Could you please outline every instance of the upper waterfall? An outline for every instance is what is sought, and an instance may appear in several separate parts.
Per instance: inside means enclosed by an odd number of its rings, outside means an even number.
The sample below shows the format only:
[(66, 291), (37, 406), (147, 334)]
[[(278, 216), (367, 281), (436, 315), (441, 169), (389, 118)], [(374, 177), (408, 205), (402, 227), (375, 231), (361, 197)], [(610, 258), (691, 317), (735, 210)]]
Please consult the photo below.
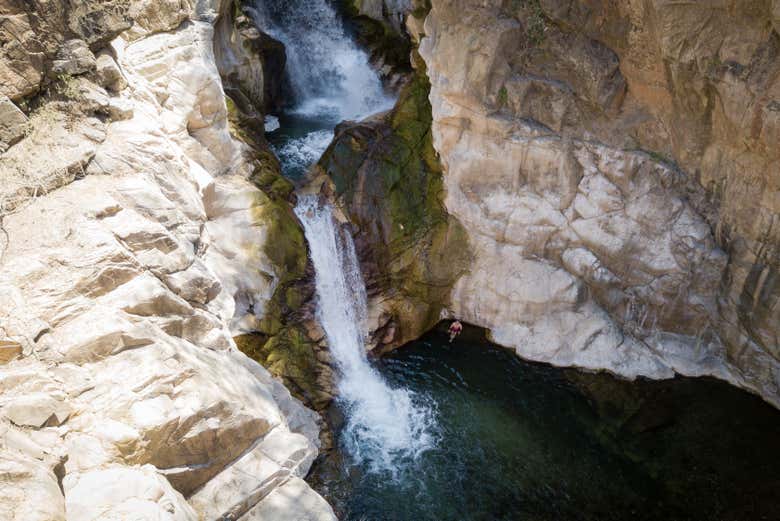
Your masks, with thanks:
[(347, 33), (338, 14), (327, 0), (256, 0), (254, 14), (258, 26), (265, 28), (269, 34), (283, 43), (287, 53), (287, 73), (293, 91), (295, 111), (305, 115), (322, 117), (332, 121), (363, 118), (375, 112), (390, 108), (392, 100), (385, 92), (377, 75), (370, 65), (367, 54), (355, 45)]
[(250, 10), (258, 26), (285, 45), (287, 57), (286, 72), (291, 92), (291, 102), (285, 112), (278, 115), (282, 126), (268, 133), (268, 138), (281, 162), (283, 173), (290, 178), (301, 178), (311, 165), (319, 159), (333, 137), (333, 128), (344, 119), (360, 119), (391, 108), (394, 100), (385, 92), (378, 76), (370, 65), (368, 55), (351, 40), (339, 15), (328, 0), (255, 0), (254, 9)]

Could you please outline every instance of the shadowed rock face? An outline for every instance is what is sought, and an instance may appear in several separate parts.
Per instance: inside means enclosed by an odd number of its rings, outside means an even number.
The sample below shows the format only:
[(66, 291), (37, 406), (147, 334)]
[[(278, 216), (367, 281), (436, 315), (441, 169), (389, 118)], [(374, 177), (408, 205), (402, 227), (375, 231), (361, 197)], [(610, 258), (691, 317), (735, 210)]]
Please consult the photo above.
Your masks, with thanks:
[(475, 256), (469, 272), (454, 285), (450, 313), (491, 329), (493, 339), (537, 360), (607, 369), (626, 375), (713, 374), (759, 393), (777, 405), (780, 401), (780, 366), (778, 362), (778, 190), (780, 186), (779, 154), (780, 40), (777, 30), (777, 2), (684, 3), (644, 0), (624, 2), (529, 0), (487, 2), (434, 0), (420, 48), (430, 78), (434, 145), (444, 167), (445, 208), (466, 227)]
[(417, 11), (420, 19), (424, 18), (422, 11), (426, 0), (338, 0), (337, 5), (345, 14), (349, 25), (360, 45), (369, 51), (371, 62), (387, 87), (398, 90), (410, 73), (409, 55), (412, 50), (413, 39), (406, 28), (405, 21), (410, 12)]
[(217, 24), (214, 47), (215, 57), (228, 94), (245, 113), (255, 110), (265, 114), (279, 108), (283, 102), (282, 86), (286, 61), (286, 52), (283, 44), (261, 31), (252, 21), (250, 11), (243, 11), (252, 7), (252, 2), (239, 2), (246, 5), (243, 10), (237, 7), (226, 11)]

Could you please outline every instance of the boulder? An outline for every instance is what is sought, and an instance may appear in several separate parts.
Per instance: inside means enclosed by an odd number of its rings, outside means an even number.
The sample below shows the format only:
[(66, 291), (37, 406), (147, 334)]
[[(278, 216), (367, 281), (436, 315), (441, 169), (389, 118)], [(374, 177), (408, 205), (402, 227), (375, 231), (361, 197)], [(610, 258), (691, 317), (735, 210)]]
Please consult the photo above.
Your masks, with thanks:
[(96, 520), (117, 521), (129, 519), (154, 519), (176, 521), (194, 521), (198, 518), (183, 496), (174, 490), (165, 478), (159, 474), (150, 464), (138, 467), (128, 467), (116, 466), (90, 472), (67, 475), (63, 482), (68, 521), (92, 521)]
[(127, 82), (113, 57), (109, 54), (105, 52), (98, 54), (95, 65), (96, 82), (102, 87), (114, 92), (119, 92), (127, 86)]
[(71, 407), (61, 398), (57, 398), (47, 393), (39, 392), (16, 396), (2, 403), (2, 414), (15, 425), (25, 427), (40, 428), (44, 426), (58, 426), (65, 422), (71, 413)]
[[(228, 467), (193, 495), (188, 502), (206, 519), (217, 519), (223, 517), (239, 518), (257, 504), (265, 501), (268, 495), (288, 480), (305, 476), (315, 456), (310, 445), (304, 436), (274, 429), (259, 444)], [(248, 474), (256, 477), (255, 482), (249, 482), (241, 477)]]
[(0, 450), (0, 482), (3, 492), (0, 496), (0, 517), (5, 520), (12, 521), (66, 521), (64, 498), (59, 487), (57, 477), (49, 466), (38, 460), (15, 451)]
[(245, 514), (241, 519), (247, 521), (257, 521), (269, 519), (284, 521), (296, 521), (304, 519), (314, 521), (333, 521), (337, 519), (330, 505), (320, 496), (311, 490), (301, 478), (292, 478), (272, 492), (256, 506)]
[(77, 39), (73, 39), (65, 42), (60, 46), (55, 59), (52, 64), (52, 72), (56, 75), (77, 75), (93, 71), (96, 67), (96, 59), (85, 41)]
[(151, 34), (173, 31), (191, 15), (191, 3), (187, 0), (136, 0), (131, 3), (127, 15), (132, 18), (134, 22), (133, 26), (125, 33), (130, 39), (138, 39)]
[(370, 301), (370, 326), (373, 347), (381, 352), (413, 340), (435, 325), (448, 302), (449, 292), (470, 261), (469, 245), (465, 233), (457, 219), (447, 214), (443, 206), (443, 176), (431, 140), (430, 125), (429, 84), (423, 74), (417, 74), (401, 91), (397, 104), (390, 113), (359, 123), (345, 123), (337, 127), (335, 139), (318, 163), (319, 170), (326, 175), (331, 186), (325, 188), (355, 226), (356, 249), (362, 264)]
[(127, 100), (122, 98), (113, 97), (108, 99), (107, 107), (106, 109), (110, 118), (114, 121), (120, 121), (132, 119), (134, 114), (134, 108), (132, 103)]

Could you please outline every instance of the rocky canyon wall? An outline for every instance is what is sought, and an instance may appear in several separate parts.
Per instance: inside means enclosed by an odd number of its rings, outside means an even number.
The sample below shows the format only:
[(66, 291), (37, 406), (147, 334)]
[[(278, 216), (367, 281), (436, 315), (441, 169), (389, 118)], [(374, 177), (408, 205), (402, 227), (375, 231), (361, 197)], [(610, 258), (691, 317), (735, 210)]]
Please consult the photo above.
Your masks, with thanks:
[(449, 314), (490, 329), (493, 339), (530, 359), (610, 371), (627, 376), (714, 375), (754, 391), (780, 406), (780, 289), (778, 285), (778, 218), (780, 187), (780, 43), (777, 1), (674, 2), (661, 0), (602, 1), (596, 0), (433, 0), (419, 48), (431, 85), (433, 144), (444, 168), (445, 209), (464, 226), (475, 258), (467, 273), (453, 286)]
[(302, 481), (319, 449), (317, 415), (298, 402), (269, 372), (237, 350), (232, 335), (261, 328), (280, 288), (289, 281), (288, 249), (302, 246), (284, 236), (289, 225), (300, 233), (285, 197), (290, 189), (228, 123), (229, 109), (220, 75), (262, 112), (278, 92), (266, 79), (279, 62), (279, 50), (246, 27), (234, 2), (201, 0), (34, 2), (0, 0), (0, 346), (0, 517), (11, 520), (184, 519), (335, 519), (329, 505)]

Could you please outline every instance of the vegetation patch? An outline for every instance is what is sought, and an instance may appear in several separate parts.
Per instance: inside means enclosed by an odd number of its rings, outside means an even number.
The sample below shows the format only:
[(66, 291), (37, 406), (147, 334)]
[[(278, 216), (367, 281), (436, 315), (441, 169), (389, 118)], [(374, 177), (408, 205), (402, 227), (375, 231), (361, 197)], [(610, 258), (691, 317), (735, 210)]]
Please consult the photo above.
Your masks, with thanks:
[(509, 0), (508, 9), (511, 15), (517, 17), (523, 24), (527, 38), (530, 44), (537, 46), (543, 43), (547, 29), (548, 21), (540, 4), (540, 0)]
[(502, 86), (499, 91), (497, 97), (497, 103), (500, 108), (506, 107), (508, 103), (508, 93), (506, 87)]

